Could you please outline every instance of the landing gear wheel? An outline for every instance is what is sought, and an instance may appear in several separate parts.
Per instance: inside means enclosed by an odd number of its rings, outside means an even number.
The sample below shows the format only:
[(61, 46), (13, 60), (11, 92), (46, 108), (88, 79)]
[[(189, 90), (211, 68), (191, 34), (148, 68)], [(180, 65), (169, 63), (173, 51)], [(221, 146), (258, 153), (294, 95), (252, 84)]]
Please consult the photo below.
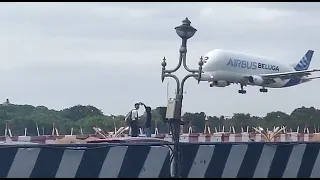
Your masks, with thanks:
[(262, 88), (261, 87), (260, 92), (265, 93), (269, 92), (268, 91), (268, 89)]
[(246, 94), (246, 90), (243, 89), (243, 86), (245, 85), (241, 84), (240, 85), (241, 89), (237, 91), (239, 92), (238, 93), (242, 94)]
[(212, 83), (211, 82), (210, 87), (214, 87), (214, 84)]

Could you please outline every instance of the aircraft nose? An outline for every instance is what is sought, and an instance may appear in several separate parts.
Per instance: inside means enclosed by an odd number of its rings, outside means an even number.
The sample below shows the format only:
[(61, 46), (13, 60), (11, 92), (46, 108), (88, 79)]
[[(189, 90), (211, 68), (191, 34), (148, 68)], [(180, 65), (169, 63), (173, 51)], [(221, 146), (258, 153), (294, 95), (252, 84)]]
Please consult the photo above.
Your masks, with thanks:
[[(201, 81), (210, 81), (211, 77), (211, 75), (206, 73), (202, 73), (201, 76)], [(198, 80), (198, 77), (195, 77), (196, 80)]]
[(204, 71), (208, 71), (208, 62), (205, 61), (202, 67), (202, 68)]

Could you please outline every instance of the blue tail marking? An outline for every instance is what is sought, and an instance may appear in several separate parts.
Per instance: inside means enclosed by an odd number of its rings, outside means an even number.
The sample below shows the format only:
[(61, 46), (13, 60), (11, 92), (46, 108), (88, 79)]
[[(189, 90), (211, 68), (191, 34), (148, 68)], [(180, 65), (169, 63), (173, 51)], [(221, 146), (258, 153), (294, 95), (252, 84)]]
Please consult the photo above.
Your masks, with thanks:
[(309, 68), (310, 62), (311, 62), (314, 51), (312, 50), (308, 50), (307, 52), (302, 58), (299, 62), (294, 69), (297, 71), (301, 71), (306, 70)]

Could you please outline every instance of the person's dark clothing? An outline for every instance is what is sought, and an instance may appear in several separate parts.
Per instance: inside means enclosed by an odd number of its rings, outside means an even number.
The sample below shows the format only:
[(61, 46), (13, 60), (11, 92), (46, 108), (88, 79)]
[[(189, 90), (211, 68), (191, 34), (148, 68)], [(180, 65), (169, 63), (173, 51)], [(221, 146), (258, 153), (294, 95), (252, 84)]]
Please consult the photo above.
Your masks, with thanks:
[(131, 132), (131, 137), (138, 137), (139, 131), (138, 122), (135, 120), (130, 122)]
[(152, 120), (151, 112), (146, 112), (146, 117), (145, 128), (150, 128), (151, 126), (151, 118)]

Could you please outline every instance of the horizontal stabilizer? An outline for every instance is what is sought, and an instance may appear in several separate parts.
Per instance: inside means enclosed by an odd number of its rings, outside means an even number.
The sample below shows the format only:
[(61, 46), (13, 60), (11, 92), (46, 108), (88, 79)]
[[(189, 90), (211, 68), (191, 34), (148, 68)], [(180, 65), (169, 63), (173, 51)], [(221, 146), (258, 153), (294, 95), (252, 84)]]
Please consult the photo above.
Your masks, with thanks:
[(319, 79), (320, 77), (310, 77), (312, 78), (307, 78), (308, 80)]

